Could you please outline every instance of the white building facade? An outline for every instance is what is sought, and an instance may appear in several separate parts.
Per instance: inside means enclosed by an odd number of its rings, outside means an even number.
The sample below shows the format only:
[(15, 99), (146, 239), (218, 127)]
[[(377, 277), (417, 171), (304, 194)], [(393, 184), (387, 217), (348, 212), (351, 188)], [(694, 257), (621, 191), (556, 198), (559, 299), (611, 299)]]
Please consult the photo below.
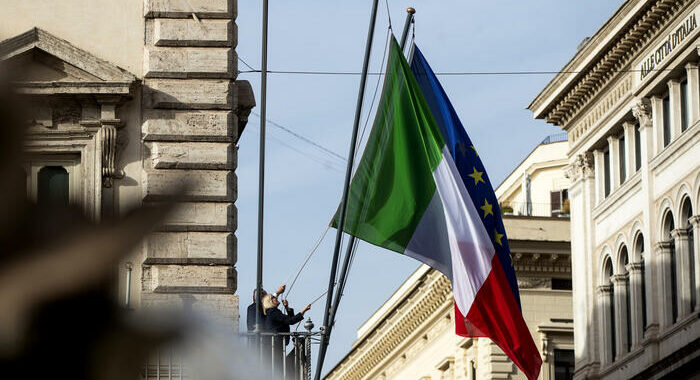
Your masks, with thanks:
[(700, 199), (700, 82), (698, 67), (700, 0), (627, 0), (584, 45), (529, 106), (535, 117), (557, 125), (568, 132), (568, 175), (571, 181), (568, 194), (571, 212), (571, 247), (573, 278), (576, 370), (575, 378), (615, 379), (676, 377), (693, 378), (700, 375), (697, 363), (700, 350), (700, 221), (697, 210)]

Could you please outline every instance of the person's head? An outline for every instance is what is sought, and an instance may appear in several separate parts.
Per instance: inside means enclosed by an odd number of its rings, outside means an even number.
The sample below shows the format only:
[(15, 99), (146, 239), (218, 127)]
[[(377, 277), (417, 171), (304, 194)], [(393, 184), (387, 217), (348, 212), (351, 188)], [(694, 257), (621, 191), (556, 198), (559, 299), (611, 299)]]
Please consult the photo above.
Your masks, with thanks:
[[(253, 292), (253, 302), (257, 302), (257, 289), (254, 289)], [(268, 293), (263, 289), (261, 289), (261, 293), (263, 296), (263, 297)]]
[(271, 308), (276, 308), (278, 307), (280, 303), (277, 298), (270, 294), (265, 294), (262, 298), (262, 304), (263, 312), (266, 316), (266, 311)]

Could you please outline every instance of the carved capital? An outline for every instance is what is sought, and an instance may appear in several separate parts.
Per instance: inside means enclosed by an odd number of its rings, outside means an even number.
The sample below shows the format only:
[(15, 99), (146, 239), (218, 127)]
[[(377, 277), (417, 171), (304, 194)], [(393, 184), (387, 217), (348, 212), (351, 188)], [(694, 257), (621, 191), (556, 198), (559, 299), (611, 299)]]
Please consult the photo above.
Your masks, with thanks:
[(688, 219), (690, 224), (696, 228), (699, 228), (700, 226), (700, 215), (696, 215), (692, 216)]
[(565, 176), (569, 179), (573, 181), (575, 180), (593, 176), (594, 172), (594, 160), (592, 152), (586, 152), (576, 156), (575, 160), (565, 169)]
[(636, 262), (630, 263), (626, 265), (626, 269), (631, 273), (641, 273), (644, 267), (644, 263), (640, 261), (641, 262)]
[(671, 246), (672, 248), (673, 242), (671, 241), (665, 241), (657, 243), (654, 246), (655, 251), (659, 254), (670, 254)]
[(649, 99), (645, 98), (640, 98), (632, 108), (633, 115), (639, 122), (641, 128), (648, 127), (652, 126), (652, 112), (651, 103)]
[(671, 231), (671, 235), (676, 239), (680, 239), (685, 240), (688, 238), (689, 233), (688, 229), (684, 228), (678, 228)]
[(618, 286), (626, 284), (628, 280), (628, 276), (625, 274), (615, 274), (617, 275), (613, 275), (611, 278), (612, 281), (615, 286)]
[(607, 295), (611, 293), (612, 293), (613, 288), (612, 285), (600, 285), (598, 286), (597, 287), (597, 291), (599, 295)]

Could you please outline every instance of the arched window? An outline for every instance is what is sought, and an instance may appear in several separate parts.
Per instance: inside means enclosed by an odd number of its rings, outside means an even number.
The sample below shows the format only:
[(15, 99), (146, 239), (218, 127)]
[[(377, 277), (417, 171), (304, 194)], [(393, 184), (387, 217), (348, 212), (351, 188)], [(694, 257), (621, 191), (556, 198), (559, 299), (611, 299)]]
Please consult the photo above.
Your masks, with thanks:
[(621, 305), (618, 305), (618, 310), (622, 311), (624, 307), (624, 321), (622, 321), (625, 325), (620, 327), (620, 329), (626, 329), (626, 339), (622, 341), (625, 345), (626, 352), (630, 352), (631, 348), (631, 333), (632, 335), (631, 326), (631, 307), (630, 278), (627, 268), (629, 263), (627, 247), (623, 245), (620, 251), (619, 262), (620, 273), (624, 278), (624, 290), (623, 294), (624, 298)]
[(646, 329), (647, 323), (646, 302), (646, 288), (645, 265), (644, 238), (640, 232), (636, 237), (635, 244), (635, 248), (636, 256), (639, 257), (641, 276), (640, 288), (639, 290), (641, 294), (641, 301), (640, 310), (634, 311), (641, 314), (642, 318), (642, 322), (641, 331), (639, 335), (643, 337), (643, 333)]
[(60, 166), (46, 166), (39, 170), (37, 180), (37, 201), (39, 205), (46, 206), (68, 206), (69, 202), (69, 175), (66, 169)]
[(681, 224), (680, 228), (687, 230), (686, 248), (682, 251), (687, 254), (687, 258), (690, 283), (690, 302), (691, 300), (690, 311), (694, 310), (697, 303), (695, 289), (696, 289), (695, 276), (694, 248), (694, 240), (693, 227), (690, 221), (690, 219), (693, 215), (690, 199), (686, 196), (681, 206), (680, 222)]
[(669, 287), (670, 285), (672, 319), (671, 320), (674, 324), (678, 318), (678, 308), (677, 285), (676, 257), (675, 252), (675, 243), (673, 238), (671, 232), (675, 227), (674, 226), (673, 215), (669, 209), (664, 216), (662, 234), (660, 241), (669, 243), (670, 267), (670, 276)]
[(607, 303), (609, 304), (608, 310), (604, 310), (606, 320), (609, 320), (610, 330), (610, 344), (609, 348), (611, 361), (614, 361), (616, 356), (616, 335), (615, 316), (614, 287), (612, 281), (614, 272), (613, 271), (612, 261), (609, 257), (605, 260), (604, 267), (604, 273), (605, 277), (604, 282), (609, 288)]

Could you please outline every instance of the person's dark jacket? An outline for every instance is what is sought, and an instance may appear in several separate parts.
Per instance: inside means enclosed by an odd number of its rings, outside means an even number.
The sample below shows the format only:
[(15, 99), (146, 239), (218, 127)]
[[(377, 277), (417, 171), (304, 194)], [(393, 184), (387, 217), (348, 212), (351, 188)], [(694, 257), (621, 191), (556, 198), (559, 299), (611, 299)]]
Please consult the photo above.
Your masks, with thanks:
[[(255, 331), (257, 304), (253, 303), (247, 307), (247, 331)], [(261, 326), (265, 329), (265, 322), (266, 316), (261, 312), (257, 314), (259, 314)]]
[[(303, 320), (303, 315), (300, 313), (294, 314), (293, 309), (287, 307), (286, 314), (277, 308), (269, 308), (266, 310), (265, 327), (265, 331), (276, 333), (290, 333), (290, 326)], [(288, 341), (288, 338), (285, 338), (285, 345)]]

